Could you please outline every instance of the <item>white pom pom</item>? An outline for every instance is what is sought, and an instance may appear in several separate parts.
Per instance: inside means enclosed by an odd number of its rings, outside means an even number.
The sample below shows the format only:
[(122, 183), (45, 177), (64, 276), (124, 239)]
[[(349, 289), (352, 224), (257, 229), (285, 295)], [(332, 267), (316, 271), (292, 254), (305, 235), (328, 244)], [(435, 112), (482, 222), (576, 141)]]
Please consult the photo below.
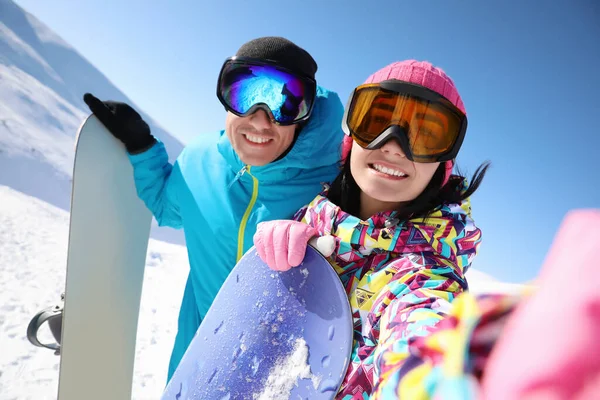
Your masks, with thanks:
[(335, 238), (330, 235), (324, 235), (326, 236), (314, 237), (309, 240), (309, 244), (325, 257), (329, 257), (333, 252), (335, 248)]

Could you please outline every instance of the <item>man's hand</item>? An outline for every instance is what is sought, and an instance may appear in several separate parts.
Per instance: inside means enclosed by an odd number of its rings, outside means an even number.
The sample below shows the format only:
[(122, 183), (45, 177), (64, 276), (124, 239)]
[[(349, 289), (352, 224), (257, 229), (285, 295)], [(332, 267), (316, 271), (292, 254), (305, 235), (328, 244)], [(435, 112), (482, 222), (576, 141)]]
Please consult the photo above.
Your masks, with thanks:
[(108, 101), (101, 101), (90, 93), (86, 93), (83, 98), (90, 110), (111, 133), (124, 144), (127, 150), (131, 154), (136, 154), (147, 150), (157, 141), (152, 135), (148, 125), (134, 109), (127, 104), (122, 102)]

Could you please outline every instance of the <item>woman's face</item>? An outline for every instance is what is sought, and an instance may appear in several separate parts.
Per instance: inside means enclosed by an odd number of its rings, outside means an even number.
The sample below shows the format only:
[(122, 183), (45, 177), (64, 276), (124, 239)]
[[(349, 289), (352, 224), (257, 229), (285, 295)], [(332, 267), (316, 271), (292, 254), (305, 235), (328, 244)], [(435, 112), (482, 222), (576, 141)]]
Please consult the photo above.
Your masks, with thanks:
[(381, 148), (373, 150), (365, 150), (354, 141), (350, 157), (350, 169), (353, 177), (362, 192), (361, 197), (361, 214), (365, 211), (369, 215), (360, 215), (365, 219), (376, 213), (396, 209), (420, 195), (430, 182), (440, 163), (416, 163), (407, 159), (399, 144), (396, 140), (388, 140)]

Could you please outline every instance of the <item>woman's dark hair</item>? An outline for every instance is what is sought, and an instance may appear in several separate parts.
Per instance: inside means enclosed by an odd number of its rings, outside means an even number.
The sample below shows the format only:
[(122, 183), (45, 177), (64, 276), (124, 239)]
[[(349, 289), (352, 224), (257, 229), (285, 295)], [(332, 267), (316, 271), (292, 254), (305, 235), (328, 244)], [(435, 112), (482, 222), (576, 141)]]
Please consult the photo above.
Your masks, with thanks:
[[(442, 186), (445, 173), (445, 163), (441, 162), (429, 183), (420, 195), (403, 206), (399, 211), (398, 219), (403, 220), (421, 217), (425, 219), (434, 211), (442, 205), (461, 202), (472, 195), (479, 187), (491, 163), (487, 162), (480, 165), (473, 175), (467, 188), (463, 191), (458, 187), (463, 185), (464, 177), (457, 167), (457, 174), (453, 174), (446, 185)], [(327, 196), (331, 201), (341, 207), (343, 211), (356, 216), (360, 213), (360, 189), (352, 176), (350, 169), (350, 154), (348, 154), (342, 168), (341, 172), (332, 183)]]

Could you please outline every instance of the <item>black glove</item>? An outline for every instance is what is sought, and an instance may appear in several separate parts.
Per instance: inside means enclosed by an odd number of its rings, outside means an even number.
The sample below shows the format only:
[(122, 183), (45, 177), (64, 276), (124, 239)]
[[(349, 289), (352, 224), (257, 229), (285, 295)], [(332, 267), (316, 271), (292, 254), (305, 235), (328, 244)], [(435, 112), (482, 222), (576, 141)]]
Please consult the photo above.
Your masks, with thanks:
[(112, 134), (123, 143), (130, 154), (135, 154), (143, 152), (149, 149), (157, 141), (151, 133), (148, 125), (134, 109), (127, 104), (122, 102), (108, 101), (101, 101), (90, 93), (85, 93), (83, 99), (91, 111)]

